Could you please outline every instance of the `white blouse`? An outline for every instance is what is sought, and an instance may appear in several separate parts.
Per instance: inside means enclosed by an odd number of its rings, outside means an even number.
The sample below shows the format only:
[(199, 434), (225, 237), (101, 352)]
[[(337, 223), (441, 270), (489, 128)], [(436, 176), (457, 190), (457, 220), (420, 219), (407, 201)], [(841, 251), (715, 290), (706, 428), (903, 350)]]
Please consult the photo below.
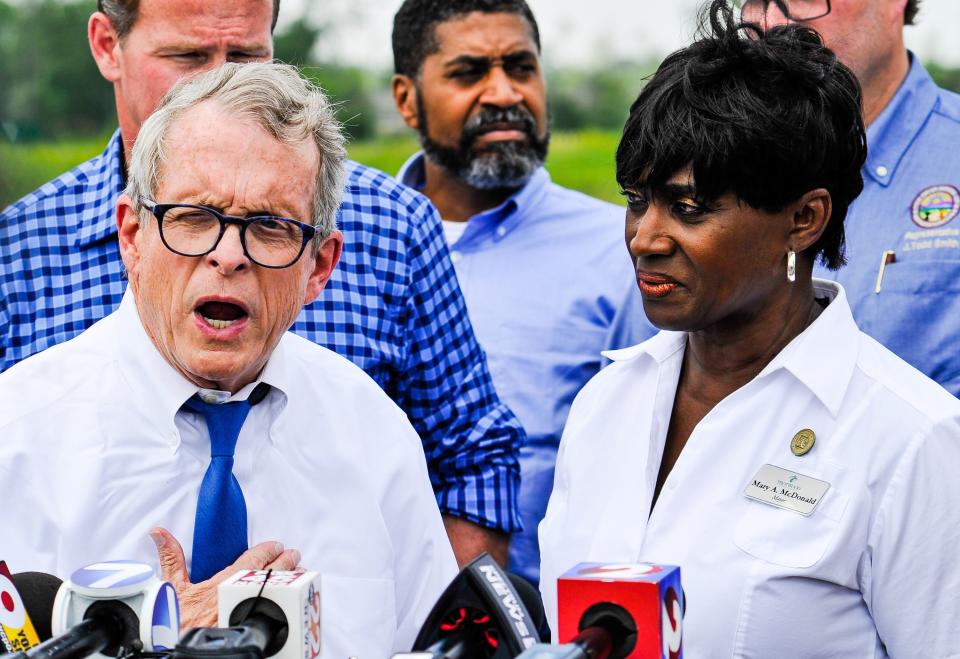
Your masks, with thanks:
[[(542, 556), (542, 589), (550, 625), (557, 629), (556, 578), (578, 562), (652, 562), (679, 565), (687, 599), (683, 647), (688, 658), (713, 657), (946, 657), (960, 654), (960, 401), (857, 329), (841, 286), (815, 279), (816, 296), (833, 299), (818, 319), (777, 355), (757, 377), (722, 401), (697, 425), (663, 487), (655, 508), (650, 510), (686, 343), (684, 333), (663, 332), (635, 347), (610, 353), (615, 362), (592, 379), (575, 401), (562, 439), (553, 494), (539, 531)], [(749, 498), (744, 494), (764, 465), (779, 467), (801, 479), (826, 481), (830, 486), (809, 516)], [(800, 457), (791, 450), (791, 439), (803, 428), (815, 431), (814, 448)]]

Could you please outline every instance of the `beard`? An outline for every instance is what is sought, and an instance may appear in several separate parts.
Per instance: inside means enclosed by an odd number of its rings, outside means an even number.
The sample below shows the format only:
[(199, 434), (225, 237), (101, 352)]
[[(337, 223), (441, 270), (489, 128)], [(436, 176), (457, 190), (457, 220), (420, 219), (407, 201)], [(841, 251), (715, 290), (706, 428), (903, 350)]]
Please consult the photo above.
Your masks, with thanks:
[[(491, 190), (502, 189), (515, 189), (523, 186), (546, 159), (550, 137), (549, 130), (542, 139), (537, 136), (535, 119), (529, 111), (519, 105), (507, 108), (483, 107), (480, 113), (468, 120), (464, 126), (459, 143), (455, 148), (434, 142), (429, 136), (426, 113), (420, 101), (421, 94), (417, 95), (420, 142), (426, 156), (447, 173), (477, 189)], [(477, 138), (498, 124), (510, 124), (511, 129), (519, 130), (527, 136), (525, 141), (510, 140), (494, 142), (478, 150), (475, 144)]]

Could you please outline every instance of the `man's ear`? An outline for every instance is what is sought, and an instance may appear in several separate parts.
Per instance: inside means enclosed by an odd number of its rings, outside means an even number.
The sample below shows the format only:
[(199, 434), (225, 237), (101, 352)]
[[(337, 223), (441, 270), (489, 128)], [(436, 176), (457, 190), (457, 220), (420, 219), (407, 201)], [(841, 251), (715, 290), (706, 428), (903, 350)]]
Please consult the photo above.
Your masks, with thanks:
[(829, 192), (822, 187), (805, 193), (794, 205), (794, 211), (792, 215), (792, 223), (790, 227), (790, 248), (799, 253), (805, 251), (817, 242), (826, 228), (831, 217), (832, 211), (832, 200)]
[(419, 116), (417, 104), (417, 86), (414, 80), (409, 76), (402, 74), (395, 74), (392, 79), (392, 90), (394, 99), (397, 109), (407, 126), (415, 130), (420, 129), (419, 120)]
[(116, 82), (120, 79), (122, 70), (119, 59), (120, 41), (112, 22), (107, 15), (101, 12), (94, 12), (88, 22), (88, 40), (92, 55), (102, 76), (109, 82)]
[(118, 200), (116, 210), (120, 253), (127, 273), (129, 277), (135, 273), (141, 257), (141, 241), (144, 227), (142, 219), (139, 214), (137, 207), (127, 195), (123, 193)]
[[(312, 255), (313, 264), (309, 277), (304, 300), (304, 305), (310, 304), (317, 299), (330, 277), (340, 258), (344, 236), (338, 231), (334, 231)], [(305, 257), (312, 254), (309, 250)]]

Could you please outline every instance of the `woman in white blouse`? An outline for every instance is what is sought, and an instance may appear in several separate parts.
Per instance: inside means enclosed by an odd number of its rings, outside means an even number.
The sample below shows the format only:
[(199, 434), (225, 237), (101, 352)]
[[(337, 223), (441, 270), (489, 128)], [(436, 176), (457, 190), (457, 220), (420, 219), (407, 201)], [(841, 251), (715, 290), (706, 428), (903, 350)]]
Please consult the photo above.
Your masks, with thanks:
[(960, 651), (960, 401), (858, 330), (840, 285), (811, 277), (816, 260), (831, 270), (843, 265), (843, 223), (847, 208), (860, 191), (866, 150), (858, 82), (812, 31), (794, 24), (762, 33), (738, 26), (725, 1), (713, 0), (702, 38), (666, 59), (632, 107), (617, 154), (617, 177), (627, 199), (626, 235), (648, 319), (664, 331), (641, 345), (609, 354), (614, 361), (586, 386), (573, 405), (560, 449), (554, 492), (540, 530), (543, 594), (550, 623), (556, 632), (556, 578), (580, 561), (679, 564), (686, 595), (684, 647), (686, 657), (940, 657)]

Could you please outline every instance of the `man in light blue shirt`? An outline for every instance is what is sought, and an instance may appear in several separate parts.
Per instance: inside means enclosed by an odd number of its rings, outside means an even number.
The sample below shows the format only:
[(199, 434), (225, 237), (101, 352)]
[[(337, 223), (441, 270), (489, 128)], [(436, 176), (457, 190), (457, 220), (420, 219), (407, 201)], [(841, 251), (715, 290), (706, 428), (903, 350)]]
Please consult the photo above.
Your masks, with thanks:
[(863, 89), (869, 155), (863, 171), (865, 188), (850, 208), (845, 222), (848, 265), (834, 274), (821, 267), (815, 275), (837, 280), (844, 286), (856, 320), (861, 329), (956, 395), (960, 396), (960, 153), (960, 95), (938, 88), (916, 57), (905, 49), (902, 28), (913, 23), (920, 6), (915, 0), (852, 0), (806, 2), (747, 0), (743, 8), (744, 17), (770, 26), (792, 20), (801, 21), (820, 32), (825, 42), (857, 74)]
[[(535, 20), (524, 0), (406, 0), (395, 17), (393, 39), (396, 75), (393, 84), (396, 105), (408, 125), (419, 132), (424, 151), (410, 158), (399, 174), (400, 181), (423, 192), (440, 210), (456, 271), (478, 339), (485, 349), (497, 391), (524, 425), (529, 442), (521, 452), (520, 512), (524, 530), (511, 539), (510, 568), (536, 583), (540, 567), (536, 532), (552, 488), (557, 447), (574, 395), (601, 368), (601, 350), (635, 344), (653, 333), (636, 304), (626, 304), (631, 296), (639, 296), (631, 263), (624, 244), (624, 209), (553, 184), (543, 165), (549, 138), (545, 86), (540, 63), (540, 44)], [(635, 322), (614, 324), (614, 317), (622, 307), (636, 311)]]

